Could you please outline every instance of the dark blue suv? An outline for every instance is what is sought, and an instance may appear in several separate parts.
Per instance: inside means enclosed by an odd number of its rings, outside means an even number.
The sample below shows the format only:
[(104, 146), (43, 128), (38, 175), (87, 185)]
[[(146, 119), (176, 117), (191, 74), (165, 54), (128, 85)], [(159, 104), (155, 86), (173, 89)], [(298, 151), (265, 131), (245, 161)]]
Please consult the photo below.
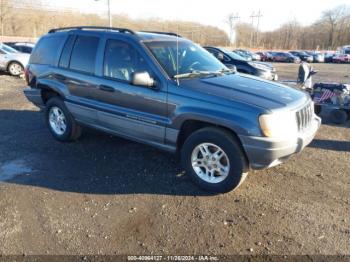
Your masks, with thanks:
[(307, 94), (273, 82), (263, 80), (252, 76), (242, 75), (228, 68), (205, 50), (192, 42), (172, 33), (146, 32), (134, 32), (128, 29), (95, 27), (76, 27), (70, 28), (54, 29), (40, 39), (31, 56), (29, 65), (26, 70), (26, 78), (28, 85), (24, 92), (28, 99), (36, 105), (45, 109), (45, 120), (50, 131), (55, 139), (65, 142), (79, 138), (83, 126), (97, 129), (179, 154), (184, 168), (189, 176), (203, 189), (215, 192), (227, 192), (238, 187), (244, 179), (249, 169), (260, 169), (275, 166), (294, 154), (301, 151), (314, 137), (320, 125), (320, 119), (314, 114), (312, 102)]

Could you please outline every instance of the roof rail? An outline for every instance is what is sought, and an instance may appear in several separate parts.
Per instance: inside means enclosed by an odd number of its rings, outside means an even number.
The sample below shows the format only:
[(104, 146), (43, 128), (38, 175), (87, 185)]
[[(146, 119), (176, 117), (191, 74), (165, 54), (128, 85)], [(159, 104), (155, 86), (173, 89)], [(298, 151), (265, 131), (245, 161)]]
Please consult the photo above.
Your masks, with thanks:
[(129, 29), (123, 28), (108, 27), (96, 26), (76, 26), (74, 27), (67, 27), (52, 29), (47, 33), (54, 33), (59, 31), (76, 30), (82, 30), (86, 29), (95, 30), (106, 30), (117, 31), (121, 33), (129, 33), (135, 35), (135, 32)]
[(172, 32), (167, 32), (151, 31), (140, 31), (143, 33), (149, 33), (158, 34), (167, 35), (171, 36), (182, 37), (182, 36)]

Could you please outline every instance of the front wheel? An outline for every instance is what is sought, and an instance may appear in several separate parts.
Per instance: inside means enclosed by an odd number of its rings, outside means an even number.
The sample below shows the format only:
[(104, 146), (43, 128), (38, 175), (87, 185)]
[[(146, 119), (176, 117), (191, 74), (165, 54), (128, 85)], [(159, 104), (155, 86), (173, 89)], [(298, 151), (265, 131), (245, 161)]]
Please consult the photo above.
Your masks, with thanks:
[(224, 129), (208, 127), (208, 128), (200, 129), (188, 137), (183, 146), (181, 152), (181, 161), (186, 172), (195, 183), (201, 188), (207, 191), (218, 193), (225, 193), (238, 188), (246, 178), (247, 162), (240, 146), (232, 134)]
[(19, 75), (23, 74), (24, 70), (23, 66), (20, 63), (16, 62), (11, 62), (8, 67), (8, 73), (9, 71), (10, 75), (15, 76), (21, 76)]

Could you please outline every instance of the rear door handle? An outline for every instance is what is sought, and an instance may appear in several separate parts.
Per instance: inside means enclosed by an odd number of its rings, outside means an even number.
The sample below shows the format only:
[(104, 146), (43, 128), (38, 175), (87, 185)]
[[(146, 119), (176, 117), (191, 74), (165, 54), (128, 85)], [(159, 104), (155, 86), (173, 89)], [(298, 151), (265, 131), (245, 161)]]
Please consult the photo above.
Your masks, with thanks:
[(99, 88), (100, 90), (108, 92), (113, 92), (116, 90), (112, 87), (104, 85), (100, 85)]

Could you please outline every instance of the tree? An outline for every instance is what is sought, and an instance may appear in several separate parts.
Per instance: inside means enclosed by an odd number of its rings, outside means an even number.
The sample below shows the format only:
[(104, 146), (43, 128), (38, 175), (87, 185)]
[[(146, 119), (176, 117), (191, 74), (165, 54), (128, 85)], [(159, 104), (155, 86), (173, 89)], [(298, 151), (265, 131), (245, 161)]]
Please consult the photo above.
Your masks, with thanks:
[(350, 15), (349, 9), (346, 5), (342, 5), (333, 9), (327, 10), (323, 13), (321, 20), (325, 25), (328, 30), (328, 46), (332, 48), (336, 47), (338, 45), (337, 41), (338, 33), (344, 29), (346, 17)]
[(0, 26), (1, 36), (5, 35), (4, 34), (5, 26), (5, 21), (6, 21), (8, 16), (9, 16), (10, 11), (10, 7), (9, 2), (8, 0), (0, 0)]

